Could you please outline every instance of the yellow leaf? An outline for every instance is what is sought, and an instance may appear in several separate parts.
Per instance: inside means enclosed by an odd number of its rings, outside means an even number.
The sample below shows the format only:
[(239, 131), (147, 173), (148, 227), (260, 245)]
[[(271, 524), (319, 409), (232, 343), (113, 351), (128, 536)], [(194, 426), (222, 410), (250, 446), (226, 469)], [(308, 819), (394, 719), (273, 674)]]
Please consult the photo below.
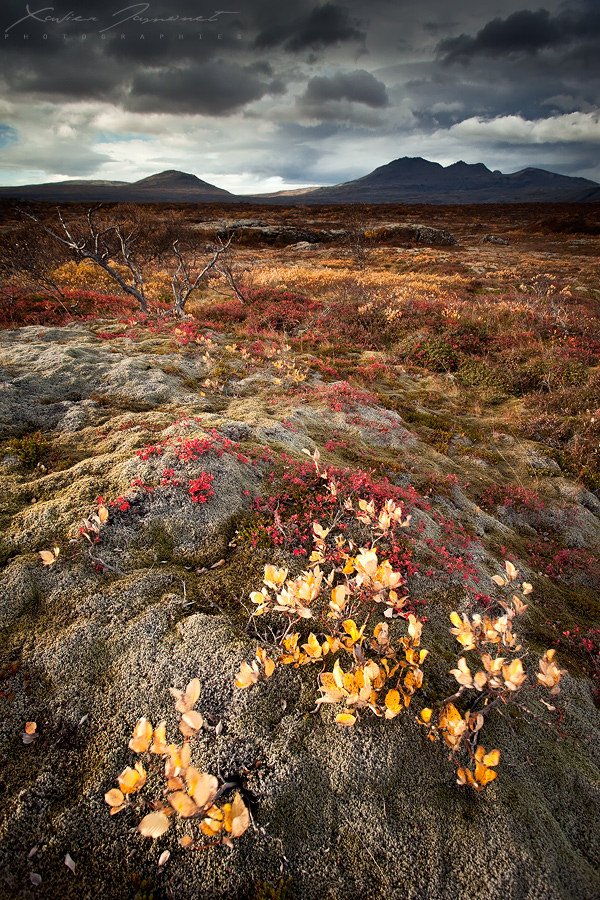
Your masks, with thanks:
[(432, 713), (432, 709), (430, 708), (426, 708), (421, 711), (421, 716), (422, 720), (426, 723), (429, 723), (431, 718)]
[(108, 509), (104, 506), (100, 506), (98, 509), (98, 517), (103, 525), (107, 521), (109, 516)]
[(36, 722), (31, 721), (27, 721), (25, 727), (25, 733), (29, 735), (31, 735), (35, 734), (37, 727), (37, 726)]
[(150, 752), (156, 754), (163, 754), (167, 752), (166, 735), (166, 722), (162, 720), (154, 731), (152, 744), (150, 748)]
[(414, 643), (418, 645), (420, 638), (422, 630), (422, 623), (417, 621), (414, 615), (410, 614), (408, 618), (409, 623), (408, 628), (408, 632)]
[(349, 619), (344, 621), (343, 624), (344, 629), (349, 636), (353, 642), (357, 642), (361, 638), (361, 633), (359, 632), (355, 623), (353, 620)]
[(398, 691), (394, 689), (389, 690), (385, 698), (385, 704), (387, 708), (393, 712), (398, 712), (402, 708), (400, 700), (400, 695)]
[(186, 848), (192, 845), (193, 844), (193, 840), (189, 835), (185, 835), (179, 839), (179, 843), (181, 847)]
[(515, 613), (519, 616), (523, 614), (527, 608), (527, 604), (524, 604), (517, 595), (513, 595), (512, 599), (514, 606)]
[(346, 726), (352, 726), (356, 721), (356, 717), (349, 713), (341, 713), (336, 716), (335, 722), (339, 724)]
[(518, 570), (515, 567), (510, 561), (506, 560), (505, 563), (505, 567), (509, 581), (515, 580), (518, 574)]
[(506, 582), (502, 577), (498, 575), (491, 576), (491, 580), (497, 584), (499, 586), (503, 586), (507, 583)]
[[(343, 672), (340, 665), (339, 660), (336, 660), (333, 670), (331, 674), (334, 680), (335, 684), (339, 689), (343, 689)], [(326, 679), (322, 678), (323, 683), (325, 684), (325, 680)]]
[(337, 612), (341, 612), (345, 606), (347, 597), (350, 593), (348, 589), (345, 585), (338, 585), (331, 591), (331, 601), (330, 606)]
[(511, 691), (516, 691), (526, 679), (526, 676), (520, 659), (515, 659), (508, 665), (502, 666), (502, 673), (505, 683), (506, 688)]
[(268, 563), (264, 568), (264, 583), (275, 590), (278, 590), (281, 585), (285, 583), (288, 575), (288, 569), (282, 568), (278, 568)]
[(162, 812), (152, 812), (144, 817), (139, 824), (138, 829), (141, 834), (156, 839), (167, 831), (170, 825), (168, 818)]

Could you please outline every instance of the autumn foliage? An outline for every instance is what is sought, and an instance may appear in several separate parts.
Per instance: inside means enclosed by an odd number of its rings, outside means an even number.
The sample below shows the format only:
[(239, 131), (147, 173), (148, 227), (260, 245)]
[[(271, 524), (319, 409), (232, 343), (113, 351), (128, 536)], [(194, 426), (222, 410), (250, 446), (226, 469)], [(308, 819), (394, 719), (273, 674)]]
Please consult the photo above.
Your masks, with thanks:
[[(175, 708), (180, 715), (179, 729), (184, 739), (183, 744), (167, 743), (166, 724), (163, 720), (154, 728), (147, 718), (138, 719), (128, 746), (137, 756), (146, 756), (153, 769), (158, 768), (152, 757), (163, 760), (164, 787), (161, 796), (146, 802), (140, 794), (147, 781), (147, 770), (140, 759), (125, 768), (117, 778), (118, 786), (105, 793), (105, 800), (113, 816), (133, 805), (150, 808), (137, 825), (141, 835), (156, 839), (168, 831), (174, 818), (179, 818), (200, 831), (210, 844), (232, 846), (232, 838), (239, 838), (250, 825), (249, 812), (238, 790), (231, 802), (218, 803), (221, 797), (233, 787), (229, 784), (220, 784), (216, 776), (199, 770), (191, 764), (193, 740), (204, 725), (204, 717), (194, 708), (200, 696), (200, 683), (197, 678), (190, 681), (185, 690), (171, 688), (171, 694), (176, 699)], [(192, 836), (188, 832), (178, 839), (183, 848), (196, 849), (198, 833)]]
[[(407, 709), (424, 682), (424, 663), (429, 651), (420, 647), (423, 625), (414, 615), (404, 609), (408, 597), (397, 594), (404, 578), (377, 551), (377, 544), (393, 527), (410, 528), (411, 517), (390, 498), (377, 507), (374, 500), (341, 498), (335, 479), (319, 466), (320, 456), (317, 450), (312, 456), (316, 471), (342, 510), (351, 512), (360, 523), (368, 525), (373, 536), (371, 546), (357, 549), (342, 531), (336, 534), (335, 515), (329, 528), (313, 521), (313, 547), (308, 568), (295, 578), (288, 578), (288, 569), (265, 565), (262, 589), (251, 592), (252, 618), (275, 613), (283, 617), (285, 624), (271, 658), (260, 646), (252, 663), (243, 662), (234, 684), (242, 690), (271, 678), (278, 664), (296, 667), (319, 665), (317, 707), (327, 703), (341, 708), (334, 722), (351, 727), (367, 712), (389, 721)], [(534, 590), (528, 581), (517, 585), (518, 569), (507, 559), (504, 575), (492, 575), (491, 583), (506, 590), (506, 599), (497, 600), (503, 613), (496, 616), (451, 612), (452, 631), (463, 653), (473, 651), (479, 655), (480, 668), (474, 673), (462, 654), (451, 672), (460, 688), (442, 702), (435, 717), (432, 708), (423, 708), (416, 719), (427, 727), (431, 741), (442, 738), (457, 766), (458, 783), (481, 790), (496, 777), (500, 751), (487, 751), (479, 739), (486, 718), (500, 703), (524, 710), (522, 695), (538, 686), (558, 695), (563, 671), (554, 663), (555, 650), (549, 649), (540, 660), (535, 683), (528, 684), (522, 658), (526, 655), (513, 630), (514, 621), (528, 609), (522, 599)], [(390, 622), (399, 618), (407, 619), (407, 633), (393, 640), (390, 636)], [(297, 625), (308, 620), (319, 620), (319, 631), (310, 631), (304, 641)], [(550, 712), (556, 708), (543, 700)]]

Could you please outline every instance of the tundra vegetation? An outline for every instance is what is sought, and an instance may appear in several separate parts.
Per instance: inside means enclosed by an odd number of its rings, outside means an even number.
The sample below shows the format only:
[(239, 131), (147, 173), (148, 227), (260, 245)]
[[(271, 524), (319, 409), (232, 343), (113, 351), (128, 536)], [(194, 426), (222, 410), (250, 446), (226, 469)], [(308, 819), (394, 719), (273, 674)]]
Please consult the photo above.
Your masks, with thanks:
[(0, 896), (148, 898), (382, 898), (390, 896), (593, 900), (600, 892), (600, 558), (600, 286), (596, 264), (600, 240), (596, 207), (332, 208), (166, 207), (47, 208), (40, 204), (20, 211), (4, 205), (0, 247), (0, 453), (2, 502), (0, 548)]

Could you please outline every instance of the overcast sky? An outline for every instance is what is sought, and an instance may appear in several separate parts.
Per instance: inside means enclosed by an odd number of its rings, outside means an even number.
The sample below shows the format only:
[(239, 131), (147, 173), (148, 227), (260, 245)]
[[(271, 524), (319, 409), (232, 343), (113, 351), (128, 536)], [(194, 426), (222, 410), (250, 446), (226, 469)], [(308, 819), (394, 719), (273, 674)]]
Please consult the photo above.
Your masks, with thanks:
[(237, 193), (349, 181), (401, 156), (420, 156), (448, 165), (460, 159), (509, 173), (529, 165), (600, 181), (600, 0), (548, 0), (542, 8), (519, 0), (343, 0), (233, 0), (225, 11), (199, 0), (154, 0), (133, 4), (126, 0), (45, 0), (1, 0), (0, 21), (0, 183), (7, 185), (81, 178), (133, 181), (166, 169), (180, 169)]

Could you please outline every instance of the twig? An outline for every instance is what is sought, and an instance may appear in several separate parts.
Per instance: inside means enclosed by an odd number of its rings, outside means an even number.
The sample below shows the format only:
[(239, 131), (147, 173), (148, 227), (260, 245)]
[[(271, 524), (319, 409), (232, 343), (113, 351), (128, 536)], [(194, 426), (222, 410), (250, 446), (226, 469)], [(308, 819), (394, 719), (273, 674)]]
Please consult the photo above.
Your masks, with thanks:
[(94, 557), (90, 549), (88, 549), (87, 555), (93, 564), (100, 566), (104, 569), (124, 577), (127, 575), (117, 566), (112, 566), (103, 560), (99, 557)]

